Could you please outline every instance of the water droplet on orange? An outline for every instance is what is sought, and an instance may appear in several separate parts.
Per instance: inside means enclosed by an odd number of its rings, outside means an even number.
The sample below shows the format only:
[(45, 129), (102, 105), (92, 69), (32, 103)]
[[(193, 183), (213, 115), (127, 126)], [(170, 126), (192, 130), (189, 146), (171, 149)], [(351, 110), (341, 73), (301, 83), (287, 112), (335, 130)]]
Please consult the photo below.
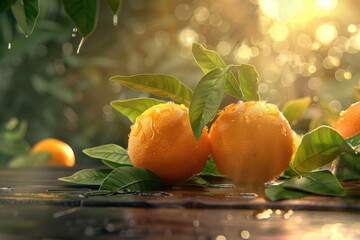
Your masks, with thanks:
[(133, 125), (132, 134), (133, 132), (133, 136), (137, 136), (139, 133), (142, 127), (142, 126), (141, 122), (137, 122)]
[(142, 133), (139, 140), (141, 141), (139, 142), (144, 142), (146, 139), (146, 137), (143, 131)]

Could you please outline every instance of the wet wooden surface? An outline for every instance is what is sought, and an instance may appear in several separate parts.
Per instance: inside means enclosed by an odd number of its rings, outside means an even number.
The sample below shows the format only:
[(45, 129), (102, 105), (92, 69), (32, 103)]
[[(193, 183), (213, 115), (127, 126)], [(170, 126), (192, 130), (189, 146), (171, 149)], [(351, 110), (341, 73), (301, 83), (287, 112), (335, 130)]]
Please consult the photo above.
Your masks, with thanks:
[(301, 199), (276, 202), (267, 201), (263, 195), (263, 189), (247, 189), (222, 185), (206, 189), (188, 188), (165, 189), (159, 192), (143, 193), (127, 193), (108, 196), (97, 196), (84, 198), (83, 194), (92, 190), (87, 187), (64, 183), (56, 180), (59, 177), (71, 175), (76, 169), (45, 169), (28, 170), (0, 170), (0, 239), (217, 239), (360, 239), (360, 182), (348, 184), (347, 189), (350, 195), (342, 198), (313, 196)]

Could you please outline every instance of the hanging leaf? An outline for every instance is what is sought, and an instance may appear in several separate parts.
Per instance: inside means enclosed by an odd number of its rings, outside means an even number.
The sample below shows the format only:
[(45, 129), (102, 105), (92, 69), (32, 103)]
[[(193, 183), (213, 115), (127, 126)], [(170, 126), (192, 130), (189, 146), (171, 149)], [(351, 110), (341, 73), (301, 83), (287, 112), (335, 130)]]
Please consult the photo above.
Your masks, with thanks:
[(359, 180), (360, 178), (360, 155), (358, 154), (357, 154), (344, 153), (339, 156), (339, 158), (334, 161), (332, 165), (332, 171), (339, 181), (352, 181)]
[(27, 155), (23, 155), (17, 156), (8, 162), (8, 167), (13, 168), (31, 167), (38, 166), (44, 166), (47, 161), (51, 158), (51, 154), (47, 152), (35, 152), (37, 153), (32, 153)]
[(112, 192), (115, 192), (123, 190), (139, 191), (143, 191), (156, 190), (160, 189), (163, 185), (161, 178), (156, 175), (148, 170), (141, 168), (125, 167), (121, 167), (123, 168), (118, 168), (113, 170), (105, 179), (98, 190), (108, 190)]
[(10, 8), (10, 6), (14, 4), (16, 0), (1, 0), (0, 3), (0, 14), (1, 14), (6, 11)]
[(317, 171), (308, 173), (300, 177), (294, 177), (284, 182), (281, 186), (289, 190), (297, 190), (315, 194), (331, 196), (345, 196), (346, 192), (340, 183), (336, 178), (331, 172), (326, 170), (327, 171)]
[(189, 106), (193, 93), (191, 89), (185, 85), (178, 79), (174, 77), (168, 75), (158, 74), (138, 74), (140, 75), (124, 76), (113, 76), (110, 80), (114, 81), (131, 88), (137, 90), (153, 94), (160, 97), (169, 98), (176, 102), (186, 104), (184, 105)]
[(84, 169), (77, 172), (70, 176), (64, 177), (59, 178), (58, 180), (71, 183), (87, 185), (101, 185), (101, 184), (109, 173), (113, 170), (111, 169)]
[[(196, 62), (205, 74), (217, 68), (222, 68), (226, 67), (226, 65), (223, 60), (219, 55), (218, 53), (212, 50), (205, 49), (203, 46), (197, 43), (193, 43), (192, 46), (192, 52)], [(241, 99), (242, 97), (242, 93), (241, 93), (239, 84), (234, 75), (230, 70), (227, 74), (225, 87), (224, 90), (227, 94), (236, 98)]]
[(138, 98), (134, 99), (124, 100), (119, 100), (113, 101), (110, 103), (112, 107), (124, 115), (128, 117), (131, 122), (134, 123), (137, 117), (146, 110), (151, 107), (158, 104), (165, 103), (165, 101), (160, 100), (153, 98)]
[(354, 151), (346, 142), (336, 131), (329, 127), (325, 126), (322, 126), (318, 128), (304, 135), (304, 136), (294, 156), (289, 165), (293, 170), (299, 174), (306, 173), (321, 167), (329, 163), (335, 159), (340, 153), (345, 152), (353, 153)]
[(206, 176), (215, 177), (224, 177), (224, 175), (223, 175), (219, 172), (214, 160), (212, 156), (207, 162), (205, 166), (200, 174), (200, 176), (201, 176), (208, 177)]
[(202, 133), (203, 129), (206, 125), (216, 114), (222, 100), (223, 95), (223, 91), (225, 84), (226, 80), (227, 72), (231, 66), (229, 66), (224, 69), (221, 68), (217, 68), (209, 72), (203, 76), (196, 87), (189, 109), (190, 121), (193, 132), (196, 139), (199, 139)]
[(16, 2), (12, 4), (11, 9), (17, 23), (26, 36), (28, 36), (33, 32), (37, 19), (39, 15), (39, 1), (37, 0), (17, 0)]
[(122, 1), (120, 0), (107, 0), (107, 3), (110, 8), (112, 11), (114, 15), (118, 15), (120, 11), (122, 3)]
[(75, 25), (82, 37), (82, 38), (77, 50), (78, 54), (83, 44), (87, 38), (94, 30), (96, 28), (98, 16), (98, 0), (63, 0), (63, 3), (65, 11)]
[(103, 160), (105, 164), (109, 165), (110, 167), (115, 168), (125, 166), (132, 166), (128, 153), (124, 148), (115, 144), (108, 144), (99, 146), (91, 148), (85, 149), (84, 148), (83, 152), (90, 157)]
[(296, 122), (301, 119), (308, 107), (311, 102), (311, 98), (309, 97), (303, 97), (305, 98), (294, 99), (289, 101), (283, 106), (282, 111), (283, 114), (290, 124), (294, 124)]
[(243, 65), (238, 66), (238, 74), (240, 82), (240, 88), (243, 95), (243, 98), (248, 101), (256, 101), (260, 100), (260, 96), (258, 90), (258, 77), (259, 75), (256, 70), (254, 66), (245, 64), (241, 64)]
[(299, 191), (295, 191), (286, 189), (280, 185), (276, 185), (278, 186), (274, 186), (266, 187), (265, 190), (265, 195), (269, 200), (273, 201), (277, 201), (287, 199), (301, 198), (304, 197), (309, 196), (310, 194), (305, 192)]

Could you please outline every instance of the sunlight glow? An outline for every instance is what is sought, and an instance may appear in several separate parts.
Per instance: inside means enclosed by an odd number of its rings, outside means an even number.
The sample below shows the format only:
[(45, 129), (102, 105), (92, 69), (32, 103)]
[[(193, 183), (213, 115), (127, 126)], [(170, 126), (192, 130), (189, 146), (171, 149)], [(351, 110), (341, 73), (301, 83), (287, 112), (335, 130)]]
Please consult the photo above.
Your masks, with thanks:
[(325, 45), (329, 44), (337, 38), (338, 32), (336, 28), (333, 24), (329, 23), (324, 23), (317, 28), (316, 33), (316, 39), (321, 43)]
[(336, 8), (337, 4), (337, 0), (317, 0), (317, 3), (316, 3), (318, 7), (325, 10), (330, 11)]

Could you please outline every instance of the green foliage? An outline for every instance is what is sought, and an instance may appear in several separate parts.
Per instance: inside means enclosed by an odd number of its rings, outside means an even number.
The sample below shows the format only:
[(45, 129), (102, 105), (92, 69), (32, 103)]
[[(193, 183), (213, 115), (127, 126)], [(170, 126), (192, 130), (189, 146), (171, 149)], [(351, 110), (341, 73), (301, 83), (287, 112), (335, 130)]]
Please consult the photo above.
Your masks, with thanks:
[(83, 152), (90, 157), (99, 159), (103, 161), (104, 163), (113, 168), (115, 168), (125, 166), (132, 166), (128, 153), (124, 148), (115, 144), (107, 144), (105, 145), (99, 146), (91, 148), (85, 149), (84, 148)]
[(336, 131), (331, 128), (326, 126), (322, 126), (304, 135), (304, 136), (293, 158), (290, 163), (290, 167), (296, 172), (300, 174), (306, 173), (321, 167), (327, 164), (332, 162), (340, 153), (345, 152), (355, 152), (352, 148)]
[(293, 124), (301, 119), (311, 102), (311, 98), (309, 97), (303, 97), (305, 98), (300, 98), (291, 100), (286, 103), (282, 108), (281, 110), (283, 114), (290, 124)]
[(300, 198), (305, 197), (310, 195), (310, 193), (303, 192), (299, 191), (290, 190), (285, 188), (281, 185), (276, 185), (274, 186), (266, 187), (265, 190), (265, 194), (268, 199), (272, 201), (276, 201), (288, 199)]
[(115, 76), (110, 79), (115, 82), (116, 82), (133, 89), (153, 94), (157, 96), (165, 98), (169, 98), (176, 102), (186, 104), (184, 105), (189, 106), (193, 93), (191, 89), (185, 85), (178, 79), (174, 77), (168, 75), (160, 74), (137, 74), (139, 75), (125, 76)]
[(212, 177), (224, 177), (224, 175), (223, 175), (219, 172), (214, 160), (212, 156), (207, 162), (205, 166), (200, 174), (200, 176), (205, 177), (209, 176)]
[(122, 167), (115, 169), (105, 178), (100, 187), (99, 190), (108, 190), (112, 192), (115, 192), (123, 190), (128, 190), (132, 191), (137, 190), (142, 191), (157, 190), (162, 188), (163, 184), (162, 180), (156, 175), (150, 171), (142, 168)]
[[(17, 0), (12, 4), (11, 9), (14, 16), (19, 26), (26, 36), (28, 36), (33, 32), (37, 19), (39, 15), (39, 0)], [(13, 1), (8, 1), (8, 3), (12, 2)]]
[(118, 111), (129, 118), (129, 120), (133, 123), (135, 122), (136, 118), (146, 110), (151, 107), (158, 104), (165, 103), (165, 101), (160, 100), (153, 98), (135, 98), (137, 99), (121, 100), (111, 101), (111, 106)]
[(29, 153), (22, 155), (17, 154), (12, 160), (8, 162), (8, 167), (13, 168), (33, 167), (36, 166), (44, 166), (47, 161), (51, 158), (51, 154), (47, 152), (37, 152), (35, 153)]
[(96, 28), (98, 16), (98, 0), (63, 0), (64, 9), (72, 21), (76, 26), (78, 30), (83, 37), (79, 45), (77, 53), (79, 53), (81, 47), (85, 40), (94, 30)]
[(359, 180), (360, 178), (360, 154), (343, 153), (333, 162), (332, 167), (333, 174), (336, 176), (339, 181), (352, 181)]
[(314, 171), (306, 174), (302, 176), (297, 176), (290, 179), (281, 184), (276, 186), (272, 186), (265, 189), (265, 193), (267, 198), (273, 201), (295, 198), (304, 197), (310, 194), (324, 195), (329, 196), (345, 196), (346, 192), (334, 175), (327, 171)]
[(205, 74), (199, 82), (195, 90), (189, 109), (190, 121), (192, 129), (196, 138), (199, 139), (202, 133), (203, 129), (206, 125), (215, 115), (222, 101), (223, 91), (226, 81), (227, 74), (229, 67), (224, 68), (226, 69), (217, 68)]
[(87, 185), (98, 185), (100, 186), (106, 177), (111, 173), (112, 169), (84, 169), (77, 172), (70, 176), (66, 177), (62, 177), (57, 180), (73, 183)]
[[(192, 52), (195, 60), (198, 65), (203, 71), (206, 74), (211, 71), (217, 68), (222, 68), (227, 67), (225, 63), (218, 53), (212, 50), (205, 49), (203, 46), (197, 43), (193, 43), (192, 48)], [(227, 94), (234, 97), (238, 99), (242, 99), (242, 95), (239, 84), (234, 75), (230, 70), (227, 74), (225, 87), (224, 90)]]
[(243, 94), (243, 99), (248, 101), (252, 100), (253, 101), (258, 101), (260, 100), (260, 96), (258, 90), (258, 77), (259, 75), (256, 70), (254, 66), (245, 64), (243, 64), (237, 67), (238, 71), (238, 75), (239, 77), (241, 90)]
[(8, 10), (17, 0), (3, 0), (1, 1), (0, 2), (0, 14)]
[(118, 15), (121, 9), (122, 1), (123, 0), (107, 0), (108, 5), (112, 11), (114, 15)]

